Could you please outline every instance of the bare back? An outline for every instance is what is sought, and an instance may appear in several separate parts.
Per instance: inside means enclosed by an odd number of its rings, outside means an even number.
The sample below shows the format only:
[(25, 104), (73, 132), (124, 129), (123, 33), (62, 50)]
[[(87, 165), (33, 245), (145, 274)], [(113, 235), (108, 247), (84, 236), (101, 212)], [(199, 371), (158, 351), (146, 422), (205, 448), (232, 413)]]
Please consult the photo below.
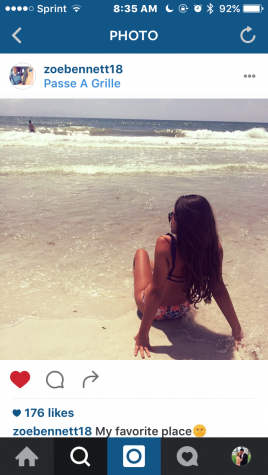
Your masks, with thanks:
[[(176, 253), (175, 260), (173, 263), (172, 254), (172, 239), (170, 235), (165, 235), (158, 238), (158, 242), (161, 238), (161, 243), (163, 251), (165, 254), (167, 265), (164, 269), (163, 265), (163, 272), (166, 278), (164, 287), (161, 298), (160, 305), (163, 306), (179, 305), (185, 303), (186, 297), (182, 290), (183, 284), (183, 269), (184, 263), (180, 256), (176, 246)], [(169, 280), (168, 275), (174, 264), (175, 264), (171, 275), (177, 277), (173, 280)], [(151, 283), (145, 288), (145, 296), (150, 289)], [(155, 257), (155, 264), (157, 261), (157, 251)], [(153, 274), (153, 280), (155, 276), (156, 278), (158, 277)]]

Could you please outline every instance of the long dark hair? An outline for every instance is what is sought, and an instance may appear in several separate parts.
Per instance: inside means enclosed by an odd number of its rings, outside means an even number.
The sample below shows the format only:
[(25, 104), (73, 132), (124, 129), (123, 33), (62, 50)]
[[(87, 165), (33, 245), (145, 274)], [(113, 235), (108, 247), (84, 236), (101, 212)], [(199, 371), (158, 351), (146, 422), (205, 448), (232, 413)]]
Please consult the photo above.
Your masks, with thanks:
[(221, 281), (220, 266), (219, 240), (213, 211), (207, 199), (198, 195), (186, 195), (179, 197), (175, 204), (175, 221), (177, 229), (177, 243), (178, 251), (184, 263), (183, 275), (185, 279), (185, 282), (182, 289), (185, 294), (188, 301), (195, 305), (203, 300), (206, 303), (211, 303), (212, 291), (213, 285)]

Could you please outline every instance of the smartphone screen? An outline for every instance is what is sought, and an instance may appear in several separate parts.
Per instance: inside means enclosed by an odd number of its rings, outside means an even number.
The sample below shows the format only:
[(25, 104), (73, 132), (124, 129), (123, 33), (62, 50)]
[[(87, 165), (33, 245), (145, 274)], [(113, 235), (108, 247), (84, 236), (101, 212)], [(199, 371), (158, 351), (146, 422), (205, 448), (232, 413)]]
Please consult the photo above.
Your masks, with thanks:
[(1, 375), (0, 440), (1, 467), (5, 474), (57, 475), (61, 474), (118, 475), (132, 472), (159, 475), (201, 472), (235, 473), (244, 464), (253, 475), (265, 468), (268, 345), (267, 336), (267, 227), (268, 179), (267, 4), (178, 3), (118, 4), (109, 0), (103, 3), (85, 1), (80, 4), (9, 3), (1, 5), (0, 52), (0, 116), (1, 258), (0, 359)]

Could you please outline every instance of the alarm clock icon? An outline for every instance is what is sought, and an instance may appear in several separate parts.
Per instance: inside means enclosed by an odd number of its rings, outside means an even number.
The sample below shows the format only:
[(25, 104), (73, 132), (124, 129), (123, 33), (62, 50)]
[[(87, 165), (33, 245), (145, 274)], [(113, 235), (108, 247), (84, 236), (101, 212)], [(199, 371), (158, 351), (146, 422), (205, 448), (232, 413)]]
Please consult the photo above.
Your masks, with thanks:
[(194, 11), (197, 12), (201, 12), (202, 8), (202, 5), (194, 5)]
[(178, 10), (182, 13), (186, 13), (186, 12), (188, 9), (187, 5), (183, 4), (181, 4), (178, 9), (180, 9)]

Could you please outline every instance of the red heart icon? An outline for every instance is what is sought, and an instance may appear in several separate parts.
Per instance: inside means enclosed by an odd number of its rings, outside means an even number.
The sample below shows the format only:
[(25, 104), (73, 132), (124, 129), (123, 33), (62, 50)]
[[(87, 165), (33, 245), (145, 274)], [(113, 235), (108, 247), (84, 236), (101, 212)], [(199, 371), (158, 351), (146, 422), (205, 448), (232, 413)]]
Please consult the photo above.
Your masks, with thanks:
[(17, 371), (15, 371), (11, 373), (10, 378), (13, 383), (18, 387), (21, 388), (25, 385), (27, 384), (30, 379), (30, 374), (26, 371), (22, 371), (21, 373)]

